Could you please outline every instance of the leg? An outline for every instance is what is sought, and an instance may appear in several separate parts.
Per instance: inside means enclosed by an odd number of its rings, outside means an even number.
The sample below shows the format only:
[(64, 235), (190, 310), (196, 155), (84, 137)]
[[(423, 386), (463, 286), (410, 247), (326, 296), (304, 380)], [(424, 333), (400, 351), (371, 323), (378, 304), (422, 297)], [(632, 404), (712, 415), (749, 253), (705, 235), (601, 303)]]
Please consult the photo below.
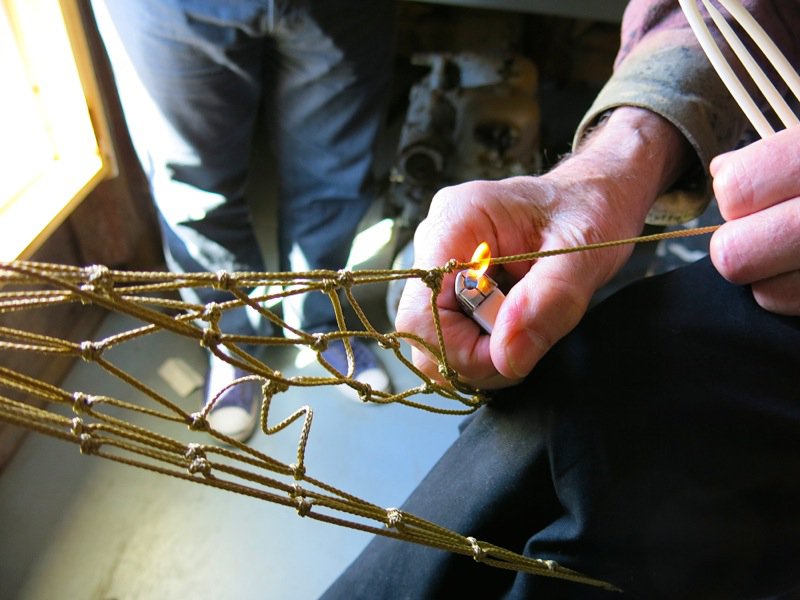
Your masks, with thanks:
[[(253, 234), (250, 216), (243, 197), (253, 126), (261, 95), (262, 41), (245, 27), (259, 16), (255, 9), (247, 8), (192, 5), (191, 11), (180, 2), (107, 0), (95, 0), (95, 12), (113, 66), (128, 125), (141, 161), (150, 179), (153, 195), (161, 217), (168, 267), (177, 272), (263, 269), (259, 247)], [(242, 310), (224, 315), (223, 328), (245, 334), (253, 332)], [(204, 302), (229, 298), (214, 291), (186, 291), (187, 300)]]
[[(262, 94), (263, 31), (269, 12), (269, 2), (261, 7), (252, 4), (170, 0), (96, 0), (95, 10), (114, 70), (128, 126), (151, 185), (162, 228), (168, 265), (173, 272), (263, 270), (263, 263), (244, 196), (253, 129)], [(216, 401), (208, 419), (213, 429), (243, 442), (256, 427), (260, 385), (251, 381), (228, 389), (217, 398), (217, 393), (245, 373), (212, 353), (206, 378), (205, 403)], [(264, 333), (266, 323), (256, 318), (252, 323), (246, 308), (225, 311), (219, 325), (227, 333), (249, 334)], [(183, 289), (184, 300), (203, 304), (231, 299), (227, 291)], [(243, 349), (256, 353), (260, 348), (248, 346)]]
[[(274, 34), (278, 54), (271, 76), (275, 78), (274, 106), (267, 109), (280, 175), (280, 251), (282, 268), (297, 271), (312, 269), (338, 269), (345, 266), (357, 225), (374, 198), (373, 177), (374, 146), (382, 123), (392, 68), (394, 4), (385, 0), (342, 1), (332, 0), (324, 2), (296, 2), (288, 5), (276, 21)], [(335, 321), (328, 299), (321, 294), (308, 294), (297, 303), (283, 303), (291, 321), (307, 330), (318, 331), (334, 328)]]
[[(525, 383), (495, 399), (493, 405), (482, 410), (408, 501), (407, 509), (460, 532), (611, 581), (637, 598), (755, 598), (790, 593), (799, 583), (792, 561), (800, 550), (800, 520), (795, 509), (800, 498), (800, 406), (793, 370), (800, 362), (800, 321), (767, 313), (755, 305), (748, 290), (727, 284), (707, 262), (632, 286), (597, 307), (538, 367)], [(328, 592), (330, 597), (377, 597), (399, 589), (409, 597), (438, 597), (447, 592), (466, 592), (483, 581), (495, 590), (494, 597), (593, 598), (608, 594), (579, 585), (522, 574), (495, 573), (469, 559), (383, 539), (374, 541)]]

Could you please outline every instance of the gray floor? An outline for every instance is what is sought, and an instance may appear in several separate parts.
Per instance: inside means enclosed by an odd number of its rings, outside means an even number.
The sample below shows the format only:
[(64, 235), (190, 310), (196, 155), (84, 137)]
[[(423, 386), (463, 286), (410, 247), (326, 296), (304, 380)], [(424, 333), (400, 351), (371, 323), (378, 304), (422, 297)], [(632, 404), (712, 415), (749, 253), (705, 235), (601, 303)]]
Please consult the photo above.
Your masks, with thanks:
[[(292, 509), (79, 454), (78, 447), (32, 433), (0, 479), (0, 597), (33, 599), (234, 598), (304, 599), (317, 597), (368, 541), (369, 535), (301, 518)], [(304, 388), (277, 396), (272, 410), (286, 416), (305, 403), (313, 406), (315, 414), (306, 459), (308, 474), (386, 508), (399, 505), (456, 435), (459, 417), (433, 415), (405, 407), (364, 405), (349, 399), (333, 388)], [(204, 353), (193, 341), (162, 333), (109, 351), (109, 357), (161, 393), (193, 410), (200, 400), (199, 389), (182, 398), (159, 372), (165, 361), (178, 358), (198, 374), (204, 370)], [(133, 399), (135, 394), (87, 363), (78, 363), (63, 388)], [(298, 425), (271, 437), (258, 432), (252, 446), (286, 463), (294, 462)], [(417, 381), (395, 358), (382, 354), (397, 387), (412, 387)], [(275, 351), (266, 361), (290, 376), (300, 372), (294, 364), (295, 351)], [(95, 338), (99, 339), (135, 324), (127, 317), (111, 315)], [(362, 300), (379, 323), (385, 310), (382, 289)]]

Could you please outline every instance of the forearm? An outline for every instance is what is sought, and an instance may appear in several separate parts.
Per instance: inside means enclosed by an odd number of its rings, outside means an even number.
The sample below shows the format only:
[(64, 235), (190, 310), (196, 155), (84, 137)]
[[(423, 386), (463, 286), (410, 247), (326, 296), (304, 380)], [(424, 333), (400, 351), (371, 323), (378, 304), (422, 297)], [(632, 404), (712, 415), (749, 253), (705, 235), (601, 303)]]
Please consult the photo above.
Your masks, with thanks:
[[(695, 153), (683, 134), (671, 123), (652, 111), (635, 107), (624, 106), (614, 110), (600, 123), (584, 136), (573, 155), (558, 166), (547, 177), (578, 177), (600, 212), (625, 221), (624, 235), (635, 235), (639, 233), (646, 217), (656, 199), (696, 163)], [(595, 192), (588, 192), (591, 187)]]
[[(626, 10), (622, 31), (620, 50), (616, 60), (614, 73), (585, 116), (576, 133), (575, 144), (579, 145), (601, 116), (622, 106), (636, 106), (650, 110), (674, 125), (688, 141), (694, 152), (694, 165), (688, 165), (683, 178), (664, 196), (660, 197), (648, 216), (648, 221), (655, 224), (668, 224), (686, 221), (701, 213), (711, 195), (707, 175), (708, 165), (713, 157), (732, 148), (740, 140), (746, 124), (744, 117), (703, 53), (681, 11), (677, 2), (664, 0), (631, 0)], [(800, 56), (800, 49), (795, 32), (800, 23), (800, 4), (745, 0), (746, 7), (792, 60)]]

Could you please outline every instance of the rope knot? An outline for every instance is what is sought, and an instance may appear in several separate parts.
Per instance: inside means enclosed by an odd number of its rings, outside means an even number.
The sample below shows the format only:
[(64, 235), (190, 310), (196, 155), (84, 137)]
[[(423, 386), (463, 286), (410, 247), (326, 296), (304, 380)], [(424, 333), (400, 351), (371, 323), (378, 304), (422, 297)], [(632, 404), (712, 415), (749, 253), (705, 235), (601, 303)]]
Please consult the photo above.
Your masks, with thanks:
[(73, 399), (72, 408), (74, 413), (79, 415), (89, 412), (95, 401), (94, 397), (88, 395), (82, 392), (75, 392), (73, 395)]
[(459, 265), (459, 262), (453, 258), (446, 263), (442, 269), (446, 273), (451, 273), (457, 269)]
[(388, 350), (396, 350), (400, 348), (400, 342), (396, 335), (392, 333), (380, 336), (377, 340), (378, 345), (382, 348)]
[(204, 348), (211, 349), (216, 348), (222, 340), (222, 333), (215, 325), (211, 325), (203, 330), (202, 336), (199, 344)]
[(337, 278), (336, 280), (339, 286), (346, 288), (352, 287), (355, 281), (354, 275), (352, 271), (344, 269), (340, 269), (337, 273)]
[(419, 278), (435, 293), (439, 293), (441, 291), (443, 276), (444, 278), (444, 271), (439, 268), (435, 268), (428, 271)]
[[(265, 397), (270, 397), (276, 394), (288, 391), (290, 386), (287, 382), (275, 379), (271, 379), (262, 386), (262, 391)], [(273, 377), (282, 377), (282, 374), (278, 370), (273, 373)]]
[(313, 506), (313, 501), (305, 499), (304, 497), (297, 497), (295, 500), (297, 513), (300, 517), (304, 517), (308, 515), (311, 510)]
[(312, 334), (312, 340), (309, 344), (309, 348), (317, 353), (321, 353), (327, 350), (329, 341), (325, 333), (316, 332)]
[(79, 437), (79, 446), (81, 454), (86, 455), (94, 454), (100, 446), (99, 442), (94, 439), (90, 433), (82, 433)]
[(364, 388), (358, 389), (359, 400), (364, 403), (368, 403), (372, 401), (372, 395), (373, 389), (367, 384), (363, 384)]
[(193, 460), (198, 457), (205, 457), (205, 453), (200, 444), (194, 443), (189, 443), (186, 448), (185, 457), (188, 460)]
[(358, 394), (359, 398), (362, 402), (370, 402), (372, 395), (372, 389), (370, 385), (359, 381), (354, 379), (347, 379), (347, 385), (356, 390)]
[(295, 480), (302, 480), (306, 472), (305, 466), (301, 464), (291, 464), (289, 467)]
[(80, 345), (80, 355), (82, 359), (87, 362), (93, 362), (100, 358), (101, 355), (104, 348), (101, 343), (90, 341), (83, 341)]
[(325, 292), (333, 292), (339, 288), (339, 284), (337, 279), (325, 278), (320, 281), (319, 285), (319, 289)]
[(189, 430), (193, 431), (197, 431), (204, 432), (209, 430), (209, 425), (206, 419), (201, 412), (196, 412), (189, 415), (189, 421), (188, 426)]
[(215, 277), (213, 285), (216, 289), (225, 290), (230, 290), (233, 286), (233, 277), (228, 271), (220, 270), (215, 273)]
[(485, 550), (481, 548), (477, 540), (473, 537), (467, 537), (466, 539), (470, 544), (472, 548), (473, 559), (477, 562), (481, 562), (485, 558), (486, 554)]
[(80, 417), (76, 417), (71, 420), (71, 434), (77, 438), (80, 449), (80, 453), (86, 455), (95, 453), (100, 444), (92, 436), (90, 428), (84, 422)]
[(75, 417), (70, 421), (71, 425), (70, 433), (76, 437), (79, 437), (86, 429), (83, 419), (79, 417)]
[(457, 372), (453, 368), (448, 365), (440, 364), (438, 368), (438, 372), (447, 380), (454, 380), (457, 376)]
[(112, 289), (114, 284), (110, 269), (103, 265), (91, 265), (82, 269), (86, 282), (80, 286), (80, 290), (91, 293), (96, 293), (102, 295), (109, 295)]
[(289, 494), (291, 499), (295, 500), (298, 498), (304, 498), (306, 495), (306, 491), (300, 484), (296, 483), (292, 485)]
[(191, 461), (187, 468), (188, 472), (192, 475), (199, 473), (206, 478), (211, 478), (211, 473), (212, 467), (210, 461), (204, 456), (198, 456)]
[(388, 508), (386, 511), (386, 526), (393, 528), (400, 528), (402, 525), (404, 516), (401, 510), (396, 508)]
[(204, 306), (203, 311), (200, 317), (203, 320), (212, 324), (217, 324), (221, 317), (222, 313), (222, 309), (219, 304), (214, 302), (210, 302)]

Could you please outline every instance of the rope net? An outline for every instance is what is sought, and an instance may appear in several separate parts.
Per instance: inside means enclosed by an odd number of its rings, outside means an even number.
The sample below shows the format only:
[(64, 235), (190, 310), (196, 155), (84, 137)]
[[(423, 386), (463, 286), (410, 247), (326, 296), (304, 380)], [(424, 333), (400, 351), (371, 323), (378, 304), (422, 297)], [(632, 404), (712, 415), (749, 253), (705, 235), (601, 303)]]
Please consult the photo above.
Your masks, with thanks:
[[(294, 508), (300, 516), (469, 556), (490, 566), (569, 580), (612, 590), (614, 586), (544, 560), (527, 557), (460, 533), (453, 532), (398, 509), (378, 506), (312, 477), (304, 460), (314, 412), (306, 405), (272, 425), (269, 411), (274, 396), (295, 387), (350, 385), (365, 403), (404, 405), (411, 408), (451, 415), (469, 415), (487, 402), (488, 396), (463, 384), (447, 360), (436, 302), (445, 275), (472, 266), (453, 260), (438, 269), (323, 271), (296, 273), (198, 273), (138, 272), (114, 270), (101, 266), (80, 267), (19, 261), (0, 264), (0, 352), (41, 354), (88, 361), (132, 390), (129, 399), (69, 391), (5, 366), (0, 366), (0, 420), (77, 445), (82, 453)], [(107, 356), (109, 349), (164, 331), (194, 340), (216, 356), (251, 374), (237, 382), (258, 381), (263, 385), (259, 427), (265, 435), (276, 435), (298, 422), (296, 461), (289, 465), (210, 428), (207, 418), (213, 403), (193, 413), (136, 378)], [(431, 313), (439, 340), (436, 346), (409, 332), (382, 333), (374, 327), (352, 291), (355, 286), (416, 278), (431, 288)], [(134, 318), (137, 326), (102, 339), (74, 341), (31, 331), (9, 323), (26, 322), (25, 314), (67, 305), (97, 307)], [(352, 378), (354, 356), (349, 340), (356, 337), (372, 340), (417, 376), (418, 384), (405, 390), (382, 392)], [(339, 329), (326, 333), (309, 333), (291, 326), (267, 306), (292, 294), (325, 293), (334, 308)], [(284, 376), (241, 346), (302, 346), (315, 354), (326, 375)], [(247, 306), (276, 327), (292, 333), (290, 337), (243, 336), (221, 330), (220, 317), (227, 311)], [(705, 233), (712, 227), (566, 249), (492, 259), (495, 265), (577, 251)], [(402, 342), (424, 348), (438, 361), (442, 382), (431, 379), (413, 365), (402, 351)], [(179, 299), (179, 291), (192, 288), (222, 289), (231, 298), (223, 302), (198, 304)], [(343, 340), (348, 357), (348, 373), (338, 372), (321, 354), (334, 340)], [(181, 429), (173, 438), (140, 423), (154, 420)], [(342, 296), (360, 321), (358, 329), (348, 329), (343, 309)], [(281, 290), (259, 296), (247, 292), (254, 289)]]

